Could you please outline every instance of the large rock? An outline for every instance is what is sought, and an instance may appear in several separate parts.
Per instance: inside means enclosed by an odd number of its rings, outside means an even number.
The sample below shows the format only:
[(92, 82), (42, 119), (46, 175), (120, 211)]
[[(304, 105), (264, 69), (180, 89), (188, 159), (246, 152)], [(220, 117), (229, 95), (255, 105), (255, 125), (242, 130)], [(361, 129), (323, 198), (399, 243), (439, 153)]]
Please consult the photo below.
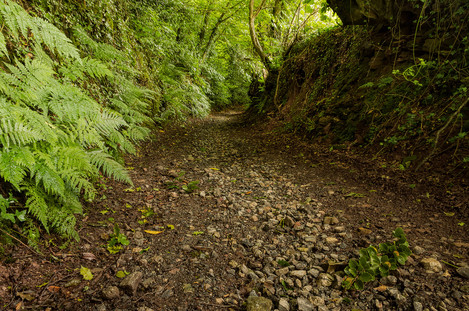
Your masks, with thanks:
[(411, 6), (410, 1), (404, 0), (326, 0), (332, 9), (339, 17), (342, 21), (344, 25), (358, 25), (367, 24), (387, 26), (392, 25), (399, 13), (401, 23), (412, 22), (413, 18), (418, 17), (418, 12), (414, 11), (417, 10)]
[(272, 301), (269, 299), (263, 297), (251, 296), (247, 299), (247, 311), (269, 311), (272, 309), (273, 305)]

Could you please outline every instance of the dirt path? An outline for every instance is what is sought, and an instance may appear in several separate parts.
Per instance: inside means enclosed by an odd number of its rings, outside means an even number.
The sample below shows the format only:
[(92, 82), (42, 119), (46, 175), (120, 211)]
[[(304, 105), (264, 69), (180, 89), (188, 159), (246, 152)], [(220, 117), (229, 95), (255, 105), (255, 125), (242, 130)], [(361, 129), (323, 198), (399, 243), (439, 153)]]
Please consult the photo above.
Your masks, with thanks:
[[(153, 142), (142, 147), (138, 156), (126, 159), (135, 184), (133, 188), (110, 181), (102, 183), (99, 201), (87, 207), (87, 213), (77, 221), (83, 242), (61, 251), (52, 239), (43, 247), (49, 251), (44, 257), (34, 255), (21, 245), (6, 251), (0, 270), (0, 306), (7, 310), (26, 308), (32, 310), (242, 310), (249, 295), (263, 296), (273, 302), (273, 310), (467, 310), (469, 306), (468, 268), (457, 270), (450, 263), (460, 266), (467, 265), (469, 253), (467, 196), (462, 185), (448, 186), (448, 181), (425, 181), (420, 177), (376, 166), (376, 162), (366, 161), (357, 156), (318, 150), (300, 144), (292, 138), (243, 125), (235, 112), (213, 115), (204, 120), (190, 122), (186, 126), (160, 131)], [(345, 262), (357, 255), (360, 248), (392, 240), (392, 230), (403, 227), (414, 253), (406, 264), (390, 276), (366, 286), (364, 292), (344, 291), (340, 285), (342, 273), (335, 271), (333, 262)], [(93, 278), (87, 281), (79, 274), (82, 266), (91, 270)], [(111, 250), (115, 255), (106, 250), (113, 241), (117, 242)], [(422, 261), (433, 265), (426, 271)]]

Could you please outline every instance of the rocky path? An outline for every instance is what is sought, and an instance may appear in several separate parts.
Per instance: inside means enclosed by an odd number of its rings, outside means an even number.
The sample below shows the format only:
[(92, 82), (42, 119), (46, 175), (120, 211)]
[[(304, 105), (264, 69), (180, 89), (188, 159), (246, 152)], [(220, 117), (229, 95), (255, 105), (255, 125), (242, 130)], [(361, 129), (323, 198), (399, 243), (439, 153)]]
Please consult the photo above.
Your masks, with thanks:
[[(298, 146), (298, 142), (288, 141), (285, 137), (243, 126), (237, 113), (225, 113), (189, 123), (184, 127), (159, 131), (154, 142), (142, 147), (138, 156), (126, 160), (135, 184), (133, 188), (109, 181), (102, 185), (101, 200), (88, 208), (87, 214), (79, 221), (82, 242), (67, 253), (51, 246), (55, 259), (26, 256), (3, 266), (3, 276), (8, 275), (7, 286), (13, 286), (2, 305), (13, 310), (19, 305), (35, 310), (246, 310), (418, 310), (469, 310), (468, 226), (466, 200), (456, 195), (465, 193), (455, 185), (449, 194), (436, 183), (434, 187), (411, 180), (399, 172), (370, 167), (358, 159)], [(360, 248), (392, 240), (392, 231), (398, 227), (405, 229), (413, 253), (407, 263), (388, 277), (367, 284), (364, 291), (342, 290), (344, 263), (357, 255)], [(83, 280), (79, 267), (89, 268), (93, 275), (92, 280)]]

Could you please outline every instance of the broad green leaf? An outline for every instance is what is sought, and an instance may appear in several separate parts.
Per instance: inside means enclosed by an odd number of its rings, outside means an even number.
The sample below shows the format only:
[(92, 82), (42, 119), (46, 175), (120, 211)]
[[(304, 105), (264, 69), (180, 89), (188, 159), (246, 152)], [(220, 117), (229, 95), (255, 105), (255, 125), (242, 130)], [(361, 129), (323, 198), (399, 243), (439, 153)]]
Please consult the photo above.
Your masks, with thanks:
[(405, 236), (405, 234), (402, 228), (397, 228), (393, 233), (394, 236), (399, 238), (403, 236)]
[(398, 256), (397, 259), (398, 263), (401, 265), (405, 265), (406, 261), (407, 258), (401, 255), (402, 256)]
[(359, 279), (355, 281), (354, 284), (355, 289), (359, 290), (363, 290), (364, 288), (364, 283)]
[(372, 274), (365, 272), (363, 273), (359, 276), (359, 280), (360, 280), (365, 283), (366, 282), (372, 281), (374, 278)]

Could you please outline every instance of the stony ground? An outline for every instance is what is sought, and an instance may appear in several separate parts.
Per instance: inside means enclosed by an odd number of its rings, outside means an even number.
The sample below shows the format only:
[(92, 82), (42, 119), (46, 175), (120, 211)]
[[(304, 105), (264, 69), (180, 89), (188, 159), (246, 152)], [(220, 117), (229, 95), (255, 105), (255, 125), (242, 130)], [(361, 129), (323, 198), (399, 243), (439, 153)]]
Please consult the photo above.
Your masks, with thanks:
[[(6, 310), (214, 310), (396, 310), (469, 310), (469, 275), (468, 202), (467, 185), (452, 180), (448, 175), (420, 176), (390, 168), (387, 164), (345, 151), (335, 151), (302, 145), (295, 138), (245, 125), (237, 113), (225, 113), (158, 132), (153, 142), (142, 147), (138, 155), (126, 160), (135, 184), (133, 187), (109, 181), (102, 181), (100, 201), (88, 205), (86, 214), (78, 220), (82, 241), (62, 250), (54, 237), (43, 243), (43, 255), (37, 255), (21, 244), (6, 249), (0, 269), (0, 291), (1, 307)], [(387, 277), (368, 283), (363, 291), (345, 290), (341, 286), (345, 264), (367, 245), (392, 241), (392, 231), (398, 227), (404, 228), (413, 253), (406, 264)], [(93, 278), (85, 281), (79, 269), (86, 275), (88, 268)]]

